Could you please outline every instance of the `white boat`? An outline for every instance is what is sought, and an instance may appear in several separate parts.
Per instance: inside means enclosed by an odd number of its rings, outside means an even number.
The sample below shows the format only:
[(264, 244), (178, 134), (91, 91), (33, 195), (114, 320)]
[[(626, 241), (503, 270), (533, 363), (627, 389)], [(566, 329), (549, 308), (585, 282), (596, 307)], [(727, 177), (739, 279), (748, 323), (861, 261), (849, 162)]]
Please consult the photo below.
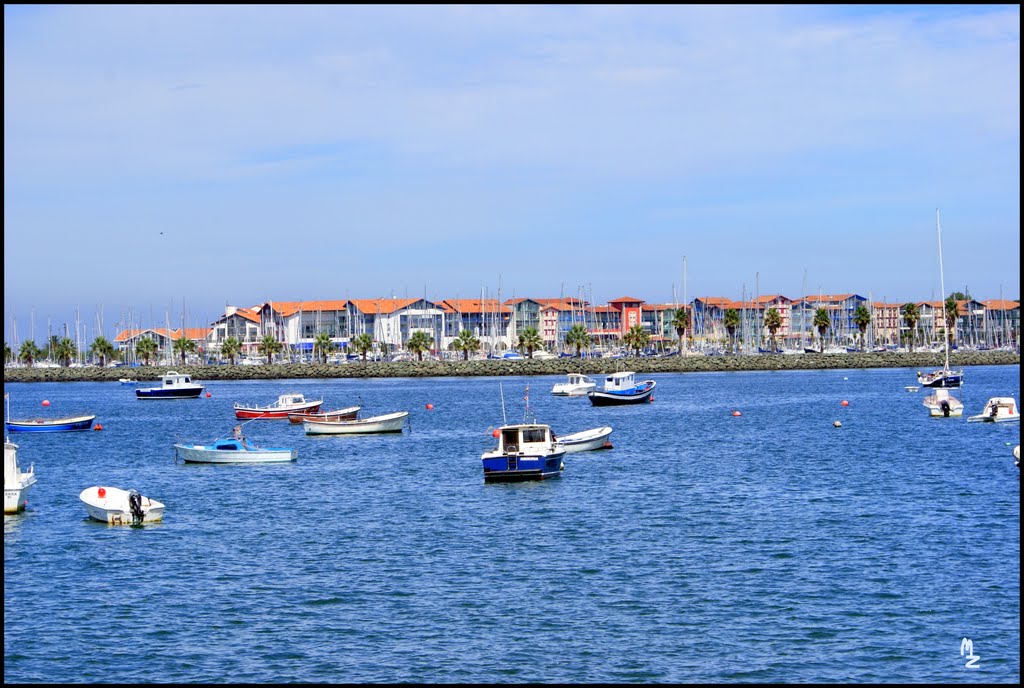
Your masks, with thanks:
[(567, 381), (563, 383), (559, 383), (553, 386), (552, 390), (552, 394), (556, 396), (585, 396), (589, 392), (597, 389), (597, 384), (595, 380), (588, 376), (581, 373), (571, 373), (567, 375)]
[(263, 448), (251, 444), (242, 432), (240, 426), (235, 426), (232, 437), (215, 439), (210, 444), (178, 443), (174, 445), (176, 459), (189, 463), (227, 464), (232, 463), (277, 463), (297, 460), (297, 450), (292, 448)]
[(165, 399), (198, 398), (204, 388), (203, 386), (192, 382), (191, 377), (185, 374), (180, 374), (175, 371), (170, 371), (161, 377), (161, 383), (160, 387), (138, 388), (135, 391), (137, 399)]
[(363, 419), (338, 421), (309, 419), (303, 420), (304, 433), (312, 435), (327, 434), (361, 434), (402, 432), (404, 426), (409, 415), (408, 410)]
[(988, 400), (983, 410), (980, 414), (968, 417), (968, 422), (1005, 422), (1020, 421), (1019, 409), (1015, 401), (1012, 397), (995, 397)]
[(1019, 469), (1020, 448), (1019, 444), (1014, 447), (1012, 453), (1015, 460), (1015, 464)]
[(651, 401), (656, 382), (652, 380), (646, 380), (638, 383), (635, 379), (635, 372), (627, 371), (609, 374), (605, 378), (603, 389), (589, 391), (587, 395), (593, 405), (598, 406), (619, 405), (645, 403)]
[(119, 378), (119, 383), (123, 385), (137, 385), (138, 381), (134, 379), (128, 378)]
[(612, 432), (612, 427), (605, 426), (562, 436), (556, 436), (555, 441), (556, 445), (563, 447), (567, 453), (572, 453), (609, 448), (613, 448), (609, 438)]
[(533, 480), (542, 480), (559, 476), (563, 467), (562, 460), (567, 452), (565, 448), (557, 444), (548, 425), (534, 424), (505, 425), (497, 429), (498, 446), (493, 450), (483, 453), (481, 457), (485, 482), (507, 482)]
[(80, 492), (80, 498), (84, 505), (90, 518), (113, 525), (135, 525), (162, 521), (165, 505), (140, 494), (134, 490), (124, 490), (119, 488), (106, 486), (92, 486)]
[(27, 502), (27, 492), (36, 481), (34, 473), (34, 465), (26, 472), (21, 471), (17, 458), (17, 445), (5, 439), (5, 480), (4, 513), (15, 513), (25, 509)]
[(909, 392), (917, 392), (919, 388), (918, 386), (910, 385), (904, 387), (904, 389)]
[(924, 398), (922, 403), (929, 411), (930, 417), (960, 417), (963, 415), (964, 405), (957, 397), (953, 395), (950, 388), (933, 388), (934, 393)]

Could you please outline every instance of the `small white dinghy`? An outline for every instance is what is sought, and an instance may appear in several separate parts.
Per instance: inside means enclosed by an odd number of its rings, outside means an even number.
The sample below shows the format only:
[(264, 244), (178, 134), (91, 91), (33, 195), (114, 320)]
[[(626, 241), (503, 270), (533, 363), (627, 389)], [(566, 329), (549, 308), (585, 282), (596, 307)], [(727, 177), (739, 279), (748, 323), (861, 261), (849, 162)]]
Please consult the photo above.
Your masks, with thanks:
[(988, 400), (983, 410), (980, 414), (968, 417), (968, 422), (1003, 422), (1020, 421), (1019, 409), (1015, 401), (1012, 397), (995, 397)]
[(612, 444), (608, 439), (613, 430), (608, 426), (604, 426), (567, 435), (556, 437), (555, 444), (565, 449), (567, 453), (573, 453), (608, 448), (612, 448)]
[(135, 525), (162, 521), (165, 505), (140, 494), (136, 491), (104, 486), (93, 486), (82, 491), (80, 495), (90, 518), (113, 525)]

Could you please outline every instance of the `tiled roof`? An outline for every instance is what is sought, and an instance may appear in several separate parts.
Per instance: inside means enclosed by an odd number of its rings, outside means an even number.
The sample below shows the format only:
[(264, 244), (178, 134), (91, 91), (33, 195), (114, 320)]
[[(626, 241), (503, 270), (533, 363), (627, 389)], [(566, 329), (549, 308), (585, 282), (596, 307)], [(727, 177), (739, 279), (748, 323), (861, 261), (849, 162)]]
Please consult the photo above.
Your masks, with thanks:
[(644, 303), (644, 300), (632, 297), (622, 297), (608, 301), (609, 304), (625, 302), (633, 302)]
[(498, 303), (497, 299), (445, 299), (440, 304), (443, 310), (449, 313), (493, 313), (497, 312), (504, 313), (511, 313), (512, 309), (509, 306)]
[(377, 299), (349, 299), (348, 303), (362, 313), (367, 314), (389, 314), (401, 309), (409, 306), (423, 299), (421, 298), (406, 298), (402, 299), (381, 298)]

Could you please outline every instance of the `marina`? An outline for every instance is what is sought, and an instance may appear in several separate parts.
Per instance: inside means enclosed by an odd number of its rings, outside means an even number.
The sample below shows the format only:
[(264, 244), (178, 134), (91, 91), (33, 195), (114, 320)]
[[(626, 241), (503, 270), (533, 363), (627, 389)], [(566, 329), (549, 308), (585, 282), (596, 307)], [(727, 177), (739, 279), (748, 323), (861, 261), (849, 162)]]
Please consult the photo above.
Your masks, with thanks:
[[(171, 447), (179, 437), (218, 437), (233, 425), (235, 399), (274, 399), (281, 381), (226, 381), (190, 404), (141, 405), (116, 382), (6, 384), (11, 396), (35, 406), (44, 397), (68, 406), (87, 402), (107, 427), (103, 433), (45, 433), (21, 435), (19, 453), (39, 474), (27, 510), (5, 517), (5, 618), (5, 645), (6, 682), (131, 682), (144, 675), (175, 682), (334, 682), (624, 682), (628, 683), (870, 681), (948, 682), (965, 675), (958, 648), (962, 635), (973, 637), (989, 682), (1014, 683), (1019, 676), (1019, 474), (1011, 451), (1019, 442), (1019, 423), (967, 423), (966, 417), (932, 421), (905, 387), (915, 368), (658, 374), (655, 404), (604, 408), (543, 393), (530, 396), (531, 412), (560, 431), (614, 426), (615, 449), (566, 455), (558, 480), (489, 483), (481, 474), (481, 454), (495, 445), (500, 384), (509, 420), (523, 416), (522, 388), (548, 390), (565, 376), (518, 377), (289, 380), (288, 388), (333, 399), (361, 399), (365, 409), (409, 408), (408, 431), (339, 441), (308, 436), (292, 423), (258, 423), (260, 445), (297, 448), (301, 461), (221, 467), (175, 461)], [(161, 521), (141, 528), (110, 527), (87, 517), (78, 494), (97, 485), (131, 487), (168, 505)], [(123, 615), (160, 619), (159, 630), (140, 632), (153, 652), (129, 653), (74, 631), (91, 619)], [(966, 405), (979, 410), (988, 398), (1019, 393), (1019, 365), (967, 367)], [(518, 662), (527, 640), (561, 648), (557, 655)], [(513, 643), (496, 651), (490, 639), (496, 634)], [(934, 648), (949, 646), (949, 661), (937, 661)]]

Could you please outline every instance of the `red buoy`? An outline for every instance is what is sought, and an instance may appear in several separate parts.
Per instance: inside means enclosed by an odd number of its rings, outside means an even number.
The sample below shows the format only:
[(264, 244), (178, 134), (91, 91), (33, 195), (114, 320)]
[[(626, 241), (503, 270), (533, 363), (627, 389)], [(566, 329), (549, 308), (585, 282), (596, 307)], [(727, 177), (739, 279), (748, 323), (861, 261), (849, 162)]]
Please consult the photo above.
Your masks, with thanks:
[(732, 414), (734, 417), (738, 417), (742, 415), (740, 411), (736, 410), (734, 410)]
[(99, 487), (97, 492), (98, 496), (102, 498), (106, 496), (106, 491), (104, 487)]
[(211, 393), (210, 392), (206, 392), (205, 396), (207, 397), (205, 398), (209, 398), (211, 397)]
[(845, 407), (849, 405), (849, 403), (847, 400), (843, 400), (841, 403), (841, 405)]
[(46, 407), (50, 406), (50, 401), (48, 400), (43, 400), (42, 402), (42, 406), (45, 407)]
[(492, 436), (497, 439), (500, 435), (500, 431), (498, 429), (494, 429), (492, 432)]
[(100, 431), (104, 429), (102, 425), (103, 424), (96, 424), (93, 429), (95, 431)]
[(433, 410), (434, 407), (432, 403), (427, 403), (426, 405), (426, 409), (429, 410)]

